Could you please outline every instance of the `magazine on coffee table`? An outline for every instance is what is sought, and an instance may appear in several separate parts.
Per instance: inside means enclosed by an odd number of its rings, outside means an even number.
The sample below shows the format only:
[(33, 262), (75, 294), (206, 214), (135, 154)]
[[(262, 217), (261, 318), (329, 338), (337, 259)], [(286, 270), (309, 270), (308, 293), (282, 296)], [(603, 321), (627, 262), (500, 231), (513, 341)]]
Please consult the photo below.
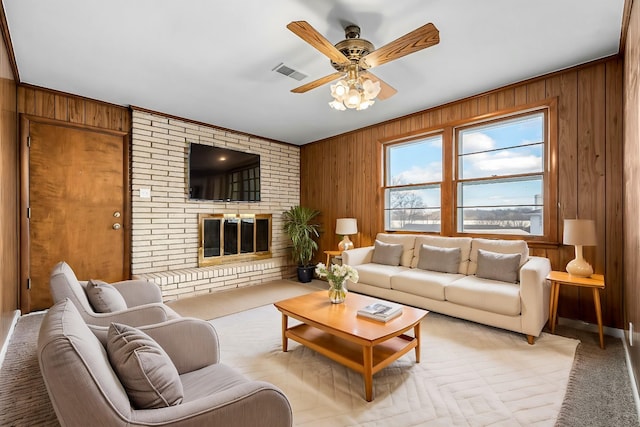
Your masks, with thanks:
[(385, 322), (401, 315), (402, 313), (402, 307), (401, 305), (385, 301), (379, 301), (361, 308), (356, 312), (360, 316), (365, 317), (380, 321)]

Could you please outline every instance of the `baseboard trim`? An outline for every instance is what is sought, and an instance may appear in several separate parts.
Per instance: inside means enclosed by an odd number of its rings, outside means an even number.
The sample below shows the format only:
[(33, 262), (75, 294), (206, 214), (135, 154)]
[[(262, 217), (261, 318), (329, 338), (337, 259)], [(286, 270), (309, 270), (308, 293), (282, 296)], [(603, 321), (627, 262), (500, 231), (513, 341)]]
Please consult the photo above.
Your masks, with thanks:
[(8, 345), (11, 338), (15, 330), (15, 327), (20, 316), (20, 310), (15, 310), (13, 314), (13, 318), (6, 338), (0, 351), (0, 369), (1, 369), (8, 349)]

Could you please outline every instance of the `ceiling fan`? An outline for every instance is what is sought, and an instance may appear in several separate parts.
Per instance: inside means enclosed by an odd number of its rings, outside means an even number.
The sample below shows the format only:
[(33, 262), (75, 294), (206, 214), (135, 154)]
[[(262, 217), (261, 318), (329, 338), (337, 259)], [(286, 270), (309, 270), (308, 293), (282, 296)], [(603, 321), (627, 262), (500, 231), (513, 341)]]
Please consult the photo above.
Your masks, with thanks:
[(389, 62), (439, 43), (439, 30), (431, 23), (426, 24), (377, 49), (367, 40), (360, 38), (360, 28), (356, 25), (350, 25), (345, 28), (345, 39), (333, 45), (321, 34), (305, 21), (293, 21), (287, 25), (287, 28), (329, 58), (336, 72), (291, 90), (295, 93), (303, 93), (342, 78), (336, 84), (331, 86), (331, 94), (335, 99), (328, 104), (333, 108), (343, 110), (348, 108), (362, 110), (372, 105), (376, 97), (383, 100), (392, 96), (398, 91), (371, 73), (369, 69)]

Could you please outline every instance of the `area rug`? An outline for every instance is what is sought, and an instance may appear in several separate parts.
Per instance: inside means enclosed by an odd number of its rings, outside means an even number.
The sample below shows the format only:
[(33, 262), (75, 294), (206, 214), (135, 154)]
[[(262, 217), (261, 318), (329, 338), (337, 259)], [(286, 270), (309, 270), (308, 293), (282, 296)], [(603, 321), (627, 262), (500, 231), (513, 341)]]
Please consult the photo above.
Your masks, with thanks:
[(413, 350), (374, 376), (373, 385), (374, 401), (364, 401), (364, 383), (362, 376), (299, 344), (289, 340), (289, 352), (283, 353), (281, 346), (281, 315), (271, 304), (239, 313), (211, 320), (219, 334), (222, 362), (234, 367), (250, 378), (270, 382), (282, 389), (291, 402), (296, 426), (554, 426), (565, 394), (578, 340), (543, 333), (532, 347), (522, 335), (432, 313), (425, 318), (421, 327), (422, 341), (421, 363), (416, 364)]

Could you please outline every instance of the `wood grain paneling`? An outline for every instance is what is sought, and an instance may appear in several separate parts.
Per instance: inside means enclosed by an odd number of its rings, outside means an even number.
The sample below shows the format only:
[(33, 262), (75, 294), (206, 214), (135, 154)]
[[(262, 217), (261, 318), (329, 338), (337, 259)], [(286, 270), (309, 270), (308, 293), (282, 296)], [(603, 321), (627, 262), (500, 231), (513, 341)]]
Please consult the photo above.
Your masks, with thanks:
[(18, 89), (18, 112), (32, 116), (57, 120), (63, 122), (89, 126), (97, 128), (126, 132), (130, 131), (131, 112), (127, 108), (51, 90), (24, 84), (19, 84)]
[[(0, 195), (0, 295), (0, 347), (2, 347), (7, 339), (12, 322), (19, 305), (18, 297), (19, 281), (19, 275), (18, 198), (18, 159), (16, 97), (16, 83), (14, 74), (12, 70), (12, 56), (3, 37), (0, 47), (0, 186), (1, 190)], [(2, 11), (3, 35), (5, 30), (4, 11)]]
[(637, 386), (640, 386), (640, 347), (637, 343), (640, 338), (640, 270), (638, 259), (640, 252), (640, 178), (639, 166), (640, 162), (640, 2), (635, 1), (631, 8), (628, 27), (625, 40), (624, 83), (624, 164), (624, 198), (623, 209), (624, 225), (623, 229), (624, 253), (624, 284), (625, 290), (624, 301), (626, 321), (633, 325), (633, 335), (634, 345), (629, 347), (631, 363)]
[[(622, 205), (621, 168), (622, 122), (621, 118), (622, 82), (622, 59), (610, 58), (510, 86), (387, 122), (309, 144), (301, 148), (301, 203), (321, 210), (325, 230), (320, 240), (320, 251), (334, 249), (340, 238), (333, 233), (336, 217), (354, 217), (358, 219), (359, 234), (354, 241), (358, 247), (372, 244), (376, 234), (383, 230), (383, 195), (380, 190), (382, 172), (381, 142), (434, 128), (443, 127), (455, 122), (551, 99), (557, 99), (557, 158), (552, 159), (557, 165), (558, 210), (555, 228), (561, 241), (563, 218), (595, 218), (598, 229), (598, 246), (586, 249), (586, 256), (598, 272), (606, 275), (607, 287), (603, 293), (603, 318), (606, 325), (622, 328), (624, 318), (621, 303), (623, 295), (622, 268), (614, 261), (622, 259), (623, 249), (622, 240), (614, 237), (622, 233), (620, 209)], [(569, 287), (561, 295), (559, 316), (595, 322), (592, 296)], [(573, 248), (552, 242), (544, 245), (531, 244), (532, 253), (549, 257), (554, 269), (564, 270), (566, 263), (573, 258)], [(385, 108), (382, 102), (373, 108)]]

